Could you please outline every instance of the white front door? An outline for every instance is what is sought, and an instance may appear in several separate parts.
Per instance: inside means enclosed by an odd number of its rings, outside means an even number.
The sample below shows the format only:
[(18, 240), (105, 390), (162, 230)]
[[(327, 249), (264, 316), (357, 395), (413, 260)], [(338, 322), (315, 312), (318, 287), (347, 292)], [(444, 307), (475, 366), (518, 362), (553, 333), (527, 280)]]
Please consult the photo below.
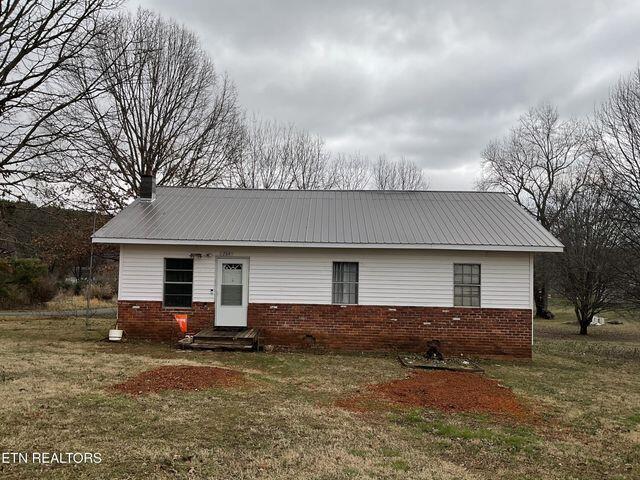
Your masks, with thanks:
[(225, 258), (217, 260), (217, 268), (216, 281), (217, 285), (216, 294), (216, 304), (215, 325), (220, 326), (243, 327), (247, 327), (248, 285), (248, 269), (249, 263), (248, 259), (241, 259)]

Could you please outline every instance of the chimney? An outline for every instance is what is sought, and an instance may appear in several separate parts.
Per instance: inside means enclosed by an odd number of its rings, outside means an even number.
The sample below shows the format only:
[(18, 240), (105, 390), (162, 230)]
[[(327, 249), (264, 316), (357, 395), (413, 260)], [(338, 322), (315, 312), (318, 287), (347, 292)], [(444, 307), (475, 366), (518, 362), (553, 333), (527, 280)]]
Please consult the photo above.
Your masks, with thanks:
[(156, 195), (156, 179), (154, 175), (141, 175), (141, 183), (140, 187), (139, 198), (142, 199), (151, 201), (155, 199)]

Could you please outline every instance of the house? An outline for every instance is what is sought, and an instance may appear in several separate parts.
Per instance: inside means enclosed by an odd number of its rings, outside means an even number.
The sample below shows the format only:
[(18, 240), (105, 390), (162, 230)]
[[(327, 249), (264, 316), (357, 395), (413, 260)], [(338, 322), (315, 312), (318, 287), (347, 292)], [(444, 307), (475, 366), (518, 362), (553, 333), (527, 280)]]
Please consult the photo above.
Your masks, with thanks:
[(410, 191), (296, 191), (155, 187), (155, 180), (146, 176), (142, 195), (94, 234), (93, 242), (120, 244), (118, 307), (119, 324), (129, 337), (162, 341), (176, 339), (175, 313), (186, 313), (190, 332), (209, 327), (249, 327), (260, 330), (264, 344), (295, 348), (314, 347), (360, 351), (423, 351), (430, 340), (439, 340), (445, 353), (530, 357), (532, 341), (533, 280), (534, 253), (563, 251), (560, 243), (505, 194), (484, 192)]

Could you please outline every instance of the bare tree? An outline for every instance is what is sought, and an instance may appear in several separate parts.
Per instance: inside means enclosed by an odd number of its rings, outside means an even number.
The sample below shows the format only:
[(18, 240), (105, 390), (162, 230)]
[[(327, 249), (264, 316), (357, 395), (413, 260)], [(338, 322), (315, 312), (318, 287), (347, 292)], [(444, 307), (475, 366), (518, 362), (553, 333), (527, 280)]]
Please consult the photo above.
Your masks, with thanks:
[(415, 163), (403, 158), (397, 161), (391, 161), (385, 155), (381, 155), (373, 166), (373, 188), (380, 190), (423, 190), (428, 188), (428, 182), (421, 169)]
[(20, 196), (27, 189), (38, 187), (38, 181), (52, 181), (50, 166), (43, 158), (57, 152), (56, 139), (69, 132), (69, 125), (62, 124), (56, 129), (46, 130), (42, 128), (45, 123), (81, 99), (87, 92), (86, 88), (70, 92), (62, 80), (72, 61), (83, 55), (88, 45), (95, 41), (102, 33), (101, 16), (116, 5), (116, 0), (60, 0), (56, 2), (44, 0), (0, 0), (0, 191), (1, 195)]
[(81, 171), (73, 181), (83, 194), (101, 200), (105, 211), (119, 210), (139, 191), (141, 175), (157, 175), (159, 185), (185, 185), (201, 187), (219, 184), (241, 154), (243, 127), (237, 104), (235, 89), (227, 78), (216, 73), (212, 62), (200, 45), (196, 36), (182, 26), (163, 19), (151, 12), (139, 8), (136, 14), (121, 14), (113, 20), (109, 36), (98, 39), (93, 45), (88, 55), (78, 61), (67, 79), (76, 90), (85, 90), (88, 84), (97, 83), (98, 90), (72, 107), (59, 121), (85, 127), (65, 141), (63, 161)]
[(291, 142), (294, 135), (294, 130), (292, 126), (287, 126), (255, 116), (248, 123), (244, 138), (242, 154), (239, 160), (233, 165), (227, 182), (231, 187), (246, 188), (275, 189), (291, 189), (294, 183), (289, 158), (285, 155), (289, 150), (288, 146)]
[(561, 294), (572, 303), (580, 326), (580, 334), (586, 335), (594, 316), (606, 309), (615, 305), (619, 302), (620, 271), (618, 263), (620, 256), (620, 225), (616, 219), (620, 205), (603, 182), (581, 190), (574, 198), (571, 204), (563, 210), (558, 219), (557, 232), (559, 238), (565, 246), (564, 254), (556, 259), (557, 284)]
[(369, 160), (357, 152), (352, 154), (338, 154), (333, 157), (329, 168), (330, 172), (329, 176), (331, 188), (342, 190), (362, 190), (368, 187), (371, 177), (371, 166)]
[(293, 141), (288, 146), (290, 150), (287, 153), (292, 174), (295, 188), (301, 190), (330, 189), (332, 181), (329, 172), (329, 165), (330, 153), (326, 150), (324, 141), (320, 136), (312, 135), (305, 131), (301, 131), (294, 134)]
[[(482, 153), (483, 163), (482, 177), (478, 185), (480, 189), (504, 191), (546, 228), (555, 233), (559, 218), (589, 181), (591, 169), (590, 140), (588, 129), (580, 122), (572, 120), (561, 120), (555, 106), (546, 104), (532, 109), (519, 118), (518, 125), (503, 139), (492, 141)], [(541, 255), (536, 258), (535, 296), (537, 316), (548, 316), (547, 288), (549, 279), (548, 256)]]
[(626, 78), (622, 78), (612, 90), (608, 99), (596, 113), (594, 122), (595, 138), (595, 153), (606, 176), (610, 179), (609, 187), (616, 200), (623, 208), (618, 210), (618, 220), (622, 227), (621, 232), (624, 242), (624, 251), (629, 260), (623, 263), (626, 277), (625, 287), (627, 299), (640, 306), (640, 68)]
[(242, 154), (239, 161), (235, 163), (227, 183), (232, 186), (241, 188), (294, 189), (304, 190), (333, 188), (338, 172), (336, 163), (331, 160), (331, 154), (326, 150), (323, 138), (298, 129), (291, 125), (286, 125), (253, 117), (248, 125), (244, 139)]

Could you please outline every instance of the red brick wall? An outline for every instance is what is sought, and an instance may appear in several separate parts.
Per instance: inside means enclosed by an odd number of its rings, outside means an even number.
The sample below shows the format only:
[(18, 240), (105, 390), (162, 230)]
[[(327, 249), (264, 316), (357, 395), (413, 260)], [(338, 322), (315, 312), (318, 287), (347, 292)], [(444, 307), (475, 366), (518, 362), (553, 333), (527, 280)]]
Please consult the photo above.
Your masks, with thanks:
[[(531, 309), (492, 309), (433, 307), (397, 307), (356, 305), (352, 306), (300, 304), (248, 304), (248, 325), (261, 330), (262, 343), (289, 348), (316, 348), (349, 351), (425, 351), (429, 340), (439, 340), (446, 354), (501, 355), (531, 357)], [(162, 302), (136, 301), (118, 301), (118, 324), (125, 330), (127, 337), (159, 341), (177, 340), (181, 335), (173, 318), (174, 313), (187, 313), (189, 334), (214, 324), (215, 303), (195, 302), (192, 309), (163, 309)]]
[(426, 351), (427, 341), (440, 340), (443, 351), (447, 354), (459, 353), (490, 356), (504, 355), (531, 358), (531, 328), (532, 312), (528, 309), (489, 309), (465, 308), (364, 306), (265, 304), (249, 304), (248, 326), (259, 328), (262, 334), (262, 343), (296, 348), (315, 347), (349, 351)]
[(183, 337), (174, 319), (174, 314), (188, 314), (188, 324), (187, 333), (192, 334), (213, 325), (215, 314), (215, 304), (211, 302), (194, 302), (191, 309), (177, 309), (163, 308), (162, 301), (118, 301), (118, 326), (125, 331), (125, 335), (129, 338), (157, 341), (176, 341)]

